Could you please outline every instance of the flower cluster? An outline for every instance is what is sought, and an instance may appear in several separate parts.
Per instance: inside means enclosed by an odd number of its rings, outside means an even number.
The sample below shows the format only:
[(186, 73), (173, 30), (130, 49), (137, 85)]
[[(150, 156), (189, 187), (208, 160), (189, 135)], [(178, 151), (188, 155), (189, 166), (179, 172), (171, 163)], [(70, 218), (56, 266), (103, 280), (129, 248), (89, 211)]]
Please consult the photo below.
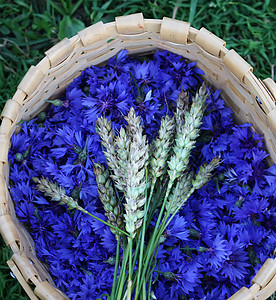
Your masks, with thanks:
[[(60, 99), (49, 100), (52, 104), (47, 111), (39, 114), (35, 119), (22, 123), (20, 132), (12, 136), (12, 145), (9, 153), (10, 169), (10, 191), (15, 204), (16, 214), (33, 236), (38, 258), (46, 265), (58, 288), (62, 289), (71, 299), (97, 299), (103, 294), (110, 294), (112, 285), (116, 251), (116, 237), (107, 226), (77, 210), (69, 210), (48, 198), (35, 188), (34, 177), (46, 177), (63, 188), (66, 194), (86, 210), (104, 221), (109, 220), (102, 201), (108, 202), (99, 198), (98, 187), (94, 172), (96, 164), (107, 164), (95, 126), (98, 116), (104, 116), (117, 132), (126, 124), (125, 118), (132, 106), (139, 116), (149, 144), (157, 135), (161, 122), (173, 116), (177, 109), (176, 104), (180, 92), (187, 93), (189, 102), (201, 81), (202, 71), (181, 57), (166, 51), (158, 51), (149, 59), (131, 58), (124, 49), (103, 67), (91, 66), (72, 82)], [(220, 156), (222, 160), (213, 178), (189, 198), (183, 209), (176, 214), (161, 237), (162, 241), (156, 257), (156, 267), (152, 274), (151, 293), (158, 299), (186, 299), (225, 299), (244, 285), (248, 286), (252, 277), (272, 252), (276, 243), (275, 213), (276, 173), (275, 165), (269, 167), (265, 159), (268, 155), (263, 149), (262, 137), (253, 132), (250, 124), (238, 125), (233, 124), (231, 109), (226, 108), (218, 90), (214, 91), (207, 86), (209, 92), (205, 103), (206, 107), (200, 134), (191, 152), (189, 167), (196, 173), (200, 172), (199, 166)], [(159, 139), (165, 139), (160, 132)]]

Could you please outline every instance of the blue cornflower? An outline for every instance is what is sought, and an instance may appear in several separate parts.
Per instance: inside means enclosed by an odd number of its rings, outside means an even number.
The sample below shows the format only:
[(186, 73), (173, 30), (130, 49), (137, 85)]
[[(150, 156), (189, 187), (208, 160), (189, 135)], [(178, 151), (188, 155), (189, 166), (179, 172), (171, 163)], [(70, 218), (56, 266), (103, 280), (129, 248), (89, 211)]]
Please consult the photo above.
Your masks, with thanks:
[(22, 157), (30, 144), (31, 139), (27, 134), (20, 132), (16, 134), (13, 134), (11, 137), (11, 147), (9, 151), (9, 159), (12, 163), (16, 157), (15, 156), (16, 153), (21, 153), (22, 155)]
[(26, 225), (31, 224), (31, 223), (36, 221), (36, 217), (34, 216), (36, 209), (35, 211), (35, 207), (32, 203), (25, 201), (26, 202), (20, 201), (15, 207), (15, 211), (17, 216), (20, 220), (20, 222), (24, 222)]
[[(49, 266), (49, 271), (52, 275), (58, 288), (61, 288), (62, 290), (66, 290), (68, 285), (67, 282), (70, 282), (73, 276), (77, 275), (75, 270), (73, 274), (73, 270), (77, 268), (64, 262), (57, 256), (59, 255), (54, 255), (50, 252), (48, 250), (48, 254), (44, 249), (40, 251), (46, 255), (43, 256), (47, 259)], [(72, 295), (72, 291), (70, 288), (68, 297), (71, 293)], [(78, 282), (75, 281), (74, 284), (79, 286)]]
[(171, 64), (171, 62), (178, 62), (184, 59), (183, 58), (182, 56), (181, 56), (168, 51), (157, 50), (154, 54), (153, 58), (160, 66), (160, 68), (165, 69), (167, 69)]
[(164, 282), (159, 281), (157, 285), (156, 283), (152, 288), (153, 292), (154, 290), (154, 294), (156, 298), (157, 299), (171, 299), (169, 293), (168, 289), (167, 288), (163, 283)]
[(79, 233), (78, 233), (75, 222), (74, 221), (70, 215), (66, 212), (65, 212), (58, 218), (56, 224), (52, 225), (52, 228), (55, 234), (59, 239), (61, 243), (66, 242), (66, 243), (70, 243), (74, 242)]
[(261, 214), (258, 215), (257, 222), (261, 222), (263, 225), (268, 231), (271, 230), (276, 232), (276, 207), (271, 205), (274, 205), (273, 204), (273, 202), (270, 203), (272, 204), (268, 207), (263, 210)]
[(9, 177), (11, 181), (16, 182), (21, 182), (28, 181), (31, 175), (32, 176), (36, 176), (34, 172), (28, 168), (23, 168), (21, 164), (14, 164), (10, 166), (10, 175)]
[(135, 79), (139, 85), (140, 87), (147, 79), (148, 81), (148, 76), (150, 72), (150, 69), (152, 65), (152, 63), (147, 63), (149, 62), (145, 61), (142, 63), (137, 62), (139, 63), (133, 64), (131, 66), (131, 71), (130, 71)]
[[(193, 291), (196, 287), (196, 286), (200, 284), (200, 279), (202, 276), (200, 272), (200, 265), (197, 263), (192, 261), (188, 263), (184, 262), (182, 264), (172, 263), (170, 264), (166, 263), (162, 263), (160, 267), (164, 277), (166, 278), (165, 284), (170, 293), (170, 299), (178, 299), (178, 297), (182, 295), (186, 295)], [(171, 274), (165, 273), (170, 272)]]
[[(272, 230), (268, 232), (270, 233), (268, 235), (267, 233), (267, 237), (266, 239), (263, 243), (264, 250), (265, 248), (267, 252), (267, 255), (272, 255), (275, 248), (276, 242), (276, 231)], [(274, 220), (275, 222), (275, 219)]]
[(79, 260), (81, 256), (80, 256), (82, 251), (84, 251), (84, 250), (81, 246), (81, 249), (77, 249), (74, 247), (74, 243), (72, 246), (72, 241), (70, 242), (63, 242), (62, 246), (58, 249), (56, 251), (59, 255), (61, 260), (68, 261), (69, 264), (78, 265), (80, 264)]
[[(106, 225), (99, 221), (95, 219), (93, 219), (92, 222), (92, 227), (95, 233), (99, 234), (100, 236), (101, 234), (107, 226), (108, 225)], [(105, 221), (107, 221), (107, 219), (105, 215), (101, 213), (95, 212), (93, 212), (94, 215), (99, 218)]]
[(264, 159), (264, 158), (268, 156), (266, 152), (259, 149), (256, 149), (252, 151), (252, 159), (250, 160), (246, 160), (238, 159), (236, 165), (234, 169), (238, 176), (239, 180), (240, 181), (246, 184), (255, 193), (259, 194), (264, 195), (264, 191), (263, 190), (265, 187), (266, 183), (265, 179), (266, 169), (266, 165)]
[[(195, 217), (196, 219), (203, 228), (210, 225), (213, 221), (214, 216), (212, 212), (212, 209), (213, 207), (211, 203), (205, 199), (198, 199), (195, 201), (194, 202), (192, 198), (189, 202), (195, 215)], [(194, 198), (194, 196), (190, 197), (193, 198)]]
[[(158, 249), (158, 251), (156, 257), (158, 259), (162, 260), (166, 260), (166, 259), (168, 255), (168, 253), (166, 249), (167, 247), (163, 244), (161, 244)], [(165, 235), (166, 237), (166, 231), (163, 236)]]
[(36, 191), (33, 190), (31, 186), (30, 180), (28, 179), (27, 181), (22, 181), (20, 179), (17, 183), (17, 185), (12, 187), (11, 190), (12, 195), (14, 199), (14, 201), (18, 202), (23, 200), (25, 202), (32, 202), (35, 198)]
[[(81, 101), (82, 97), (85, 95), (82, 90), (76, 87), (75, 87), (71, 89), (67, 89), (66, 94), (66, 101), (68, 102), (68, 106), (70, 109), (70, 111), (73, 115), (78, 116), (80, 113), (82, 108)], [(68, 121), (70, 121), (69, 119)]]
[(38, 211), (36, 214), (36, 218), (30, 225), (30, 229), (34, 238), (35, 242), (36, 240), (36, 245), (40, 245), (41, 243), (42, 247), (45, 247), (47, 243), (48, 245), (56, 243), (55, 236), (55, 235), (52, 230), (51, 226), (56, 222), (56, 217), (53, 212), (53, 211), (49, 210), (51, 211), (47, 211), (47, 213), (42, 211)]
[(224, 158), (227, 154), (227, 151), (229, 147), (229, 138), (228, 140), (229, 135), (226, 133), (224, 133), (215, 139), (212, 139), (209, 144), (203, 146), (202, 149), (202, 153), (206, 160), (208, 161), (212, 159), (212, 158), (216, 156), (221, 156), (223, 160)]
[[(187, 255), (183, 254), (180, 244), (177, 244), (169, 248), (169, 251), (167, 251), (167, 257), (166, 262), (167, 262), (171, 265), (176, 265), (174, 264), (182, 263), (186, 256)], [(171, 245), (168, 243), (166, 243), (167, 246)]]
[[(45, 131), (45, 129), (37, 124), (35, 123), (36, 119), (34, 119), (27, 122), (23, 122), (21, 125), (21, 129), (22, 131), (25, 135), (30, 144), (31, 142), (32, 144), (32, 150), (35, 151), (35, 150), (38, 151), (43, 148), (41, 147), (47, 146), (47, 144), (43, 139)], [(40, 141), (39, 142), (39, 143), (36, 142)]]
[(233, 112), (230, 108), (226, 108), (225, 105), (224, 100), (220, 98), (220, 90), (217, 90), (213, 91), (210, 87), (206, 87), (209, 93), (207, 98), (206, 101), (207, 109), (206, 107), (207, 115), (207, 116), (210, 115), (214, 123), (213, 131), (215, 136), (219, 135), (221, 132), (225, 132), (229, 133), (232, 131), (233, 121), (232, 116)]
[(234, 153), (235, 157), (249, 159), (253, 158), (252, 157), (252, 151), (253, 151), (257, 148), (261, 148), (263, 147), (262, 138), (257, 134), (253, 132), (250, 128), (253, 125), (249, 124), (245, 124), (241, 125), (237, 125), (233, 127), (233, 133), (231, 141), (231, 149)]
[(143, 90), (145, 91), (145, 98), (141, 101), (135, 101), (134, 106), (134, 108), (137, 114), (143, 118), (144, 122), (147, 126), (150, 126), (152, 122), (156, 121), (156, 114), (158, 113), (158, 109), (159, 105), (153, 97), (152, 94), (152, 90), (145, 87)]
[(122, 89), (120, 84), (116, 82), (112, 82), (105, 86), (102, 85), (96, 89), (97, 92), (95, 96), (91, 96), (83, 97), (82, 104), (88, 109), (85, 111), (85, 115), (88, 121), (94, 123), (98, 115), (102, 115), (109, 118), (114, 119), (118, 119), (122, 118), (122, 115), (126, 115), (130, 107), (131, 95), (127, 92), (128, 88), (126, 83), (125, 86), (126, 89)]
[(221, 279), (220, 281), (214, 280), (213, 281), (211, 277), (207, 283), (207, 288), (205, 289), (205, 293), (204, 300), (225, 299), (227, 299), (233, 295), (237, 290), (241, 288), (245, 285), (247, 285), (247, 283), (242, 280), (238, 282), (230, 282), (229, 280), (225, 279)]
[(216, 234), (216, 235), (212, 237), (214, 238), (207, 241), (205, 241), (207, 248), (205, 252), (202, 252), (202, 258), (200, 259), (204, 259), (207, 269), (211, 269), (215, 268), (217, 272), (221, 267), (224, 261), (228, 259), (231, 252), (228, 247), (227, 241), (225, 240), (221, 234)]
[[(63, 287), (63, 290), (68, 291), (67, 293), (70, 298), (72, 297), (71, 293), (74, 292), (74, 294), (78, 291), (79, 291), (82, 284), (82, 282), (81, 278), (83, 275), (79, 269), (78, 266), (76, 266), (67, 262), (62, 262), (62, 268), (63, 270), (67, 269), (69, 271), (65, 272), (63, 272), (58, 276), (64, 276), (64, 279), (62, 283)], [(62, 274), (65, 273), (64, 275)]]
[(209, 115), (204, 115), (202, 121), (201, 129), (204, 130), (214, 131), (214, 122), (213, 118), (211, 114), (207, 114)]
[(195, 86), (198, 82), (195, 82), (197, 81), (193, 79), (193, 80), (191, 83), (190, 78), (186, 75), (186, 68), (185, 70), (186, 65), (185, 61), (178, 62), (174, 62), (174, 61), (171, 63), (172, 67), (171, 75), (168, 75), (169, 72), (164, 73), (166, 72), (161, 73), (161, 77), (163, 74), (164, 79), (168, 81), (168, 82), (172, 84), (175, 82), (179, 86), (185, 91), (189, 89), (191, 84), (191, 86)]
[(176, 102), (179, 95), (179, 90), (178, 90), (176, 85), (172, 86), (168, 84), (165, 83), (165, 84), (156, 90), (155, 91), (155, 97), (157, 100), (159, 104), (159, 110), (160, 117), (167, 114), (170, 115), (175, 112), (176, 108)]
[(117, 242), (115, 236), (111, 231), (109, 228), (104, 228), (103, 232), (101, 234), (101, 238), (102, 242), (101, 243), (103, 247), (104, 248), (109, 252), (114, 253), (116, 249)]
[(268, 234), (265, 229), (261, 226), (257, 226), (252, 223), (253, 222), (249, 220), (246, 224), (244, 224), (239, 233), (239, 240), (246, 246), (257, 244), (260, 244), (261, 242)]
[[(187, 222), (183, 216), (179, 216), (177, 213), (169, 225), (166, 230), (166, 233), (170, 239), (175, 238), (173, 239), (174, 241), (176, 237), (179, 240), (184, 241), (188, 240), (189, 232), (188, 228), (187, 227)], [(167, 241), (166, 239), (166, 243), (167, 245)]]
[(265, 198), (258, 195), (254, 193), (247, 197), (246, 198), (243, 202), (242, 206), (240, 207), (238, 206), (234, 208), (235, 215), (235, 219), (238, 220), (243, 220), (249, 217), (253, 220), (256, 220), (258, 215), (265, 211), (265, 209), (269, 206), (268, 199)]
[(231, 282), (235, 283), (242, 279), (247, 275), (250, 273), (249, 270), (250, 265), (248, 257), (246, 252), (243, 250), (244, 244), (239, 241), (235, 242), (232, 238), (228, 241), (227, 242), (227, 246), (230, 252), (229, 256), (228, 257), (224, 262), (222, 267), (221, 270), (222, 275), (229, 278)]
[(108, 67), (111, 67), (106, 69), (109, 74), (111, 74), (111, 77), (115, 77), (115, 75), (117, 79), (122, 73), (126, 73), (129, 71), (130, 67), (130, 60), (128, 54), (129, 51), (124, 49), (124, 50), (121, 51), (115, 56), (108, 60)]
[(222, 221), (218, 221), (217, 226), (217, 232), (221, 234), (227, 240), (233, 239), (236, 240), (239, 233), (241, 229), (240, 224), (232, 223), (234, 224), (226, 224), (226, 223)]

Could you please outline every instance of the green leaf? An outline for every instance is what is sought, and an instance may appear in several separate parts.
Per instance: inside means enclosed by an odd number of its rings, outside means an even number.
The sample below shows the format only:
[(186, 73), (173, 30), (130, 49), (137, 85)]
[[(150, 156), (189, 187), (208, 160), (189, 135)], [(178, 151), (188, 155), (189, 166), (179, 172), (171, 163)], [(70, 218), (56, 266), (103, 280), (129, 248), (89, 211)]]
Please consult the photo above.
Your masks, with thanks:
[(197, 6), (197, 0), (191, 0), (191, 4), (190, 8), (189, 19), (188, 21), (191, 25), (194, 19), (195, 14)]
[(72, 16), (77, 10), (81, 4), (82, 4), (83, 0), (79, 0), (72, 8), (70, 13), (71, 13)]
[(48, 0), (48, 3), (58, 12), (62, 15), (64, 15), (64, 12), (65, 14), (64, 8), (61, 7), (53, 1), (52, 0)]
[(64, 16), (61, 22), (60, 23), (60, 28), (58, 33), (58, 37), (60, 40), (66, 37), (70, 38), (71, 37), (75, 35), (79, 31), (85, 28), (85, 24), (81, 21), (75, 18), (70, 18), (70, 16)]
[(271, 0), (270, 4), (269, 2), (269, 7), (272, 9), (276, 9), (276, 0)]
[(7, 26), (3, 25), (1, 26), (0, 27), (0, 31), (3, 35), (7, 35), (10, 34), (10, 30)]

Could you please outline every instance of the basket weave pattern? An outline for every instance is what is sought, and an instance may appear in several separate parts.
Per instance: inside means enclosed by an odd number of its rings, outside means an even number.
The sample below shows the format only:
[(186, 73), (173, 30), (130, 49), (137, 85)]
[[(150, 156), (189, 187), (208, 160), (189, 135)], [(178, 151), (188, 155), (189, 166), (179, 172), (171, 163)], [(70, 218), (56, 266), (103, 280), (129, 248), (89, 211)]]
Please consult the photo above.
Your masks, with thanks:
[[(14, 254), (8, 263), (12, 271), (31, 299), (68, 299), (64, 294), (54, 287), (53, 281), (36, 257), (34, 244), (29, 234), (19, 223), (15, 215), (12, 200), (8, 191), (9, 177), (8, 153), (11, 135), (20, 129), (18, 121), (31, 119), (47, 106), (45, 100), (54, 98), (62, 92), (74, 78), (78, 77), (83, 70), (91, 65), (100, 65), (123, 49), (127, 49), (130, 54), (147, 54), (159, 49), (170, 51), (197, 62), (197, 66), (205, 72), (204, 79), (218, 89), (222, 89), (222, 95), (230, 108), (234, 111), (236, 119), (240, 122), (252, 123), (257, 132), (263, 134), (272, 161), (276, 163), (276, 84), (272, 79), (268, 78), (262, 81), (256, 78), (252, 72), (252, 67), (233, 50), (228, 50), (225, 46), (225, 42), (204, 28), (198, 30), (191, 27), (189, 23), (164, 17), (162, 20), (144, 19), (142, 13), (127, 16), (117, 17), (115, 22), (105, 24), (99, 22), (81, 31), (75, 36), (69, 39), (66, 38), (45, 52), (46, 56), (35, 66), (31, 66), (19, 85), (12, 99), (8, 100), (1, 115), (2, 121), (0, 132), (0, 231), (7, 245), (11, 247)], [(229, 299), (236, 300), (265, 299), (276, 290), (276, 259), (269, 258), (252, 280), (252, 285), (249, 289), (245, 287), (240, 290)]]

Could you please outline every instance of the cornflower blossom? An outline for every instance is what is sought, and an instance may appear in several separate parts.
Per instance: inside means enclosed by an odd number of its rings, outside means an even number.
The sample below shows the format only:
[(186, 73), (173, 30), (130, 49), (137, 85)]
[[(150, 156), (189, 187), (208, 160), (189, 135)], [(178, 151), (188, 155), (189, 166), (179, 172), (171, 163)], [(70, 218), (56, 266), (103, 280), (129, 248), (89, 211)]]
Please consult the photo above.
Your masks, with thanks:
[(269, 205), (268, 199), (265, 198), (257, 194), (253, 194), (247, 197), (246, 197), (241, 206), (241, 207), (238, 206), (234, 209), (235, 213), (235, 219), (238, 220), (243, 220), (249, 218), (254, 221), (258, 218), (258, 215), (260, 215), (265, 212), (266, 209)]
[(241, 280), (246, 276), (244, 275), (249, 275), (249, 269), (250, 265), (249, 260), (247, 254), (243, 249), (244, 244), (238, 241), (234, 242), (235, 241), (231, 238), (227, 243), (228, 243), (228, 247), (231, 253), (229, 255), (228, 259), (225, 260), (223, 265), (221, 269), (222, 275), (229, 278), (232, 283), (235, 283)]
[(130, 62), (127, 50), (123, 50), (119, 52), (118, 55), (113, 57), (109, 60), (108, 65), (107, 71), (108, 73), (113, 75), (114, 76), (118, 79), (119, 76), (125, 73), (128, 73), (130, 68), (132, 64)]
[(183, 216), (176, 215), (172, 220), (172, 221), (169, 225), (166, 230), (167, 239), (164, 244), (168, 244), (168, 240), (174, 240), (174, 243), (178, 240), (184, 241), (188, 240), (189, 232), (187, 226), (187, 222)]
[(240, 126), (234, 126), (233, 131), (233, 135), (231, 141), (231, 151), (234, 152), (235, 157), (240, 158), (251, 159), (253, 155), (253, 151), (257, 149), (261, 149), (263, 146), (262, 140), (261, 136), (253, 132), (250, 128), (253, 125), (249, 124), (244, 124)]
[[(187, 295), (194, 290), (197, 284), (199, 283), (202, 276), (199, 269), (201, 266), (194, 262), (188, 263), (183, 263), (181, 264), (174, 262), (170, 263), (163, 263), (160, 270), (162, 273), (158, 276), (162, 277), (160, 283), (163, 282), (166, 288), (169, 292), (170, 299), (178, 299), (178, 296), (183, 295)], [(161, 295), (161, 299), (163, 298)]]
[(226, 241), (221, 234), (217, 234), (214, 239), (206, 241), (205, 242), (206, 246), (202, 249), (206, 251), (203, 251), (200, 258), (200, 261), (206, 265), (206, 269), (213, 270), (211, 271), (215, 273), (214, 274), (220, 270), (224, 261), (228, 259), (231, 253)]
[(83, 97), (82, 102), (83, 105), (88, 108), (85, 113), (85, 117), (87, 118), (88, 122), (95, 122), (98, 115), (103, 115), (110, 118), (120, 119), (122, 113), (125, 116), (130, 107), (130, 98), (131, 96), (129, 92), (122, 88), (119, 82), (115, 83), (111, 82), (110, 84), (106, 86), (102, 85), (96, 89), (96, 94), (92, 96)]

